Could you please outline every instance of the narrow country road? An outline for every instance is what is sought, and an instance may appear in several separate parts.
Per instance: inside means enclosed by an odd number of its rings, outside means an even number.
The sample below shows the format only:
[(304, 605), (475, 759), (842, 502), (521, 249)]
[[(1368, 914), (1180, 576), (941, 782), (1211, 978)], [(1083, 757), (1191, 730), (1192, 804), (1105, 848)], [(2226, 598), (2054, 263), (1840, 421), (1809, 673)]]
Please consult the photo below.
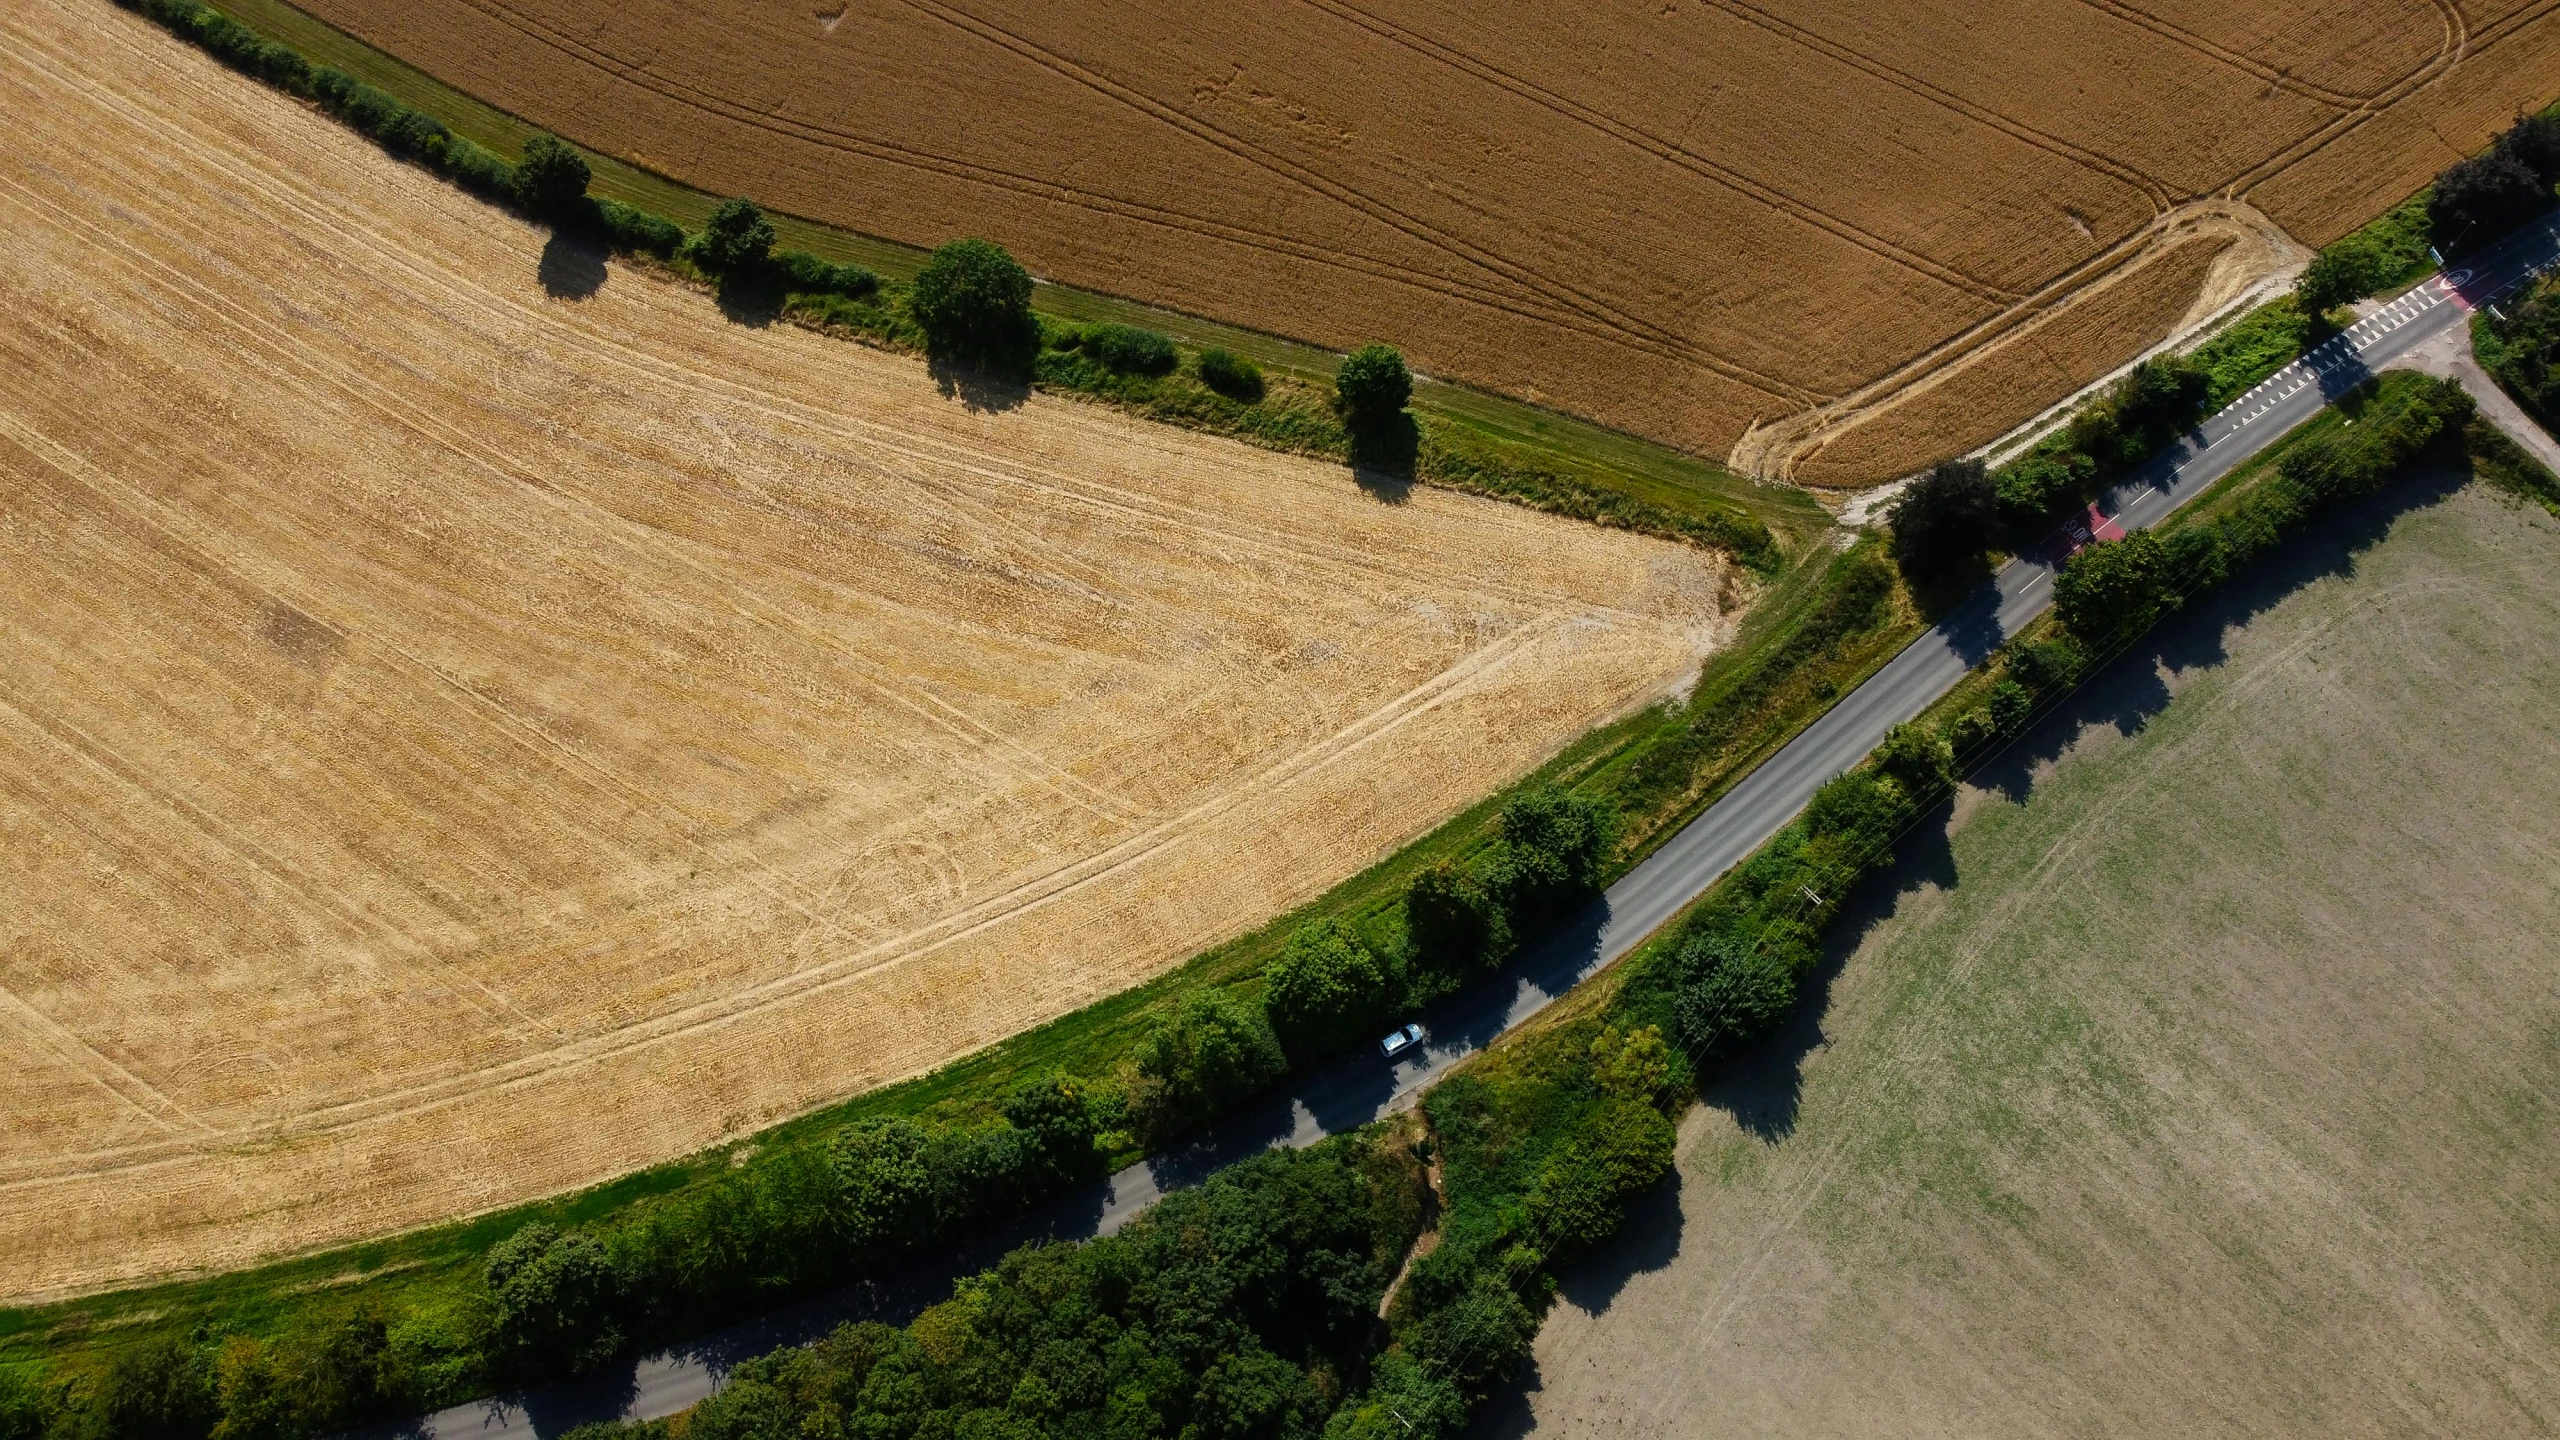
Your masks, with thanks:
[(2560, 255), (2560, 216), (2548, 218), (2446, 274), (2430, 278), (2242, 396), (2093, 505), (2081, 536), (2058, 535), (2047, 553), (2018, 558), (1623, 878), (1575, 922), (1506, 972), (1423, 1015), (1429, 1043), (1393, 1066), (1368, 1053), (1353, 1056), (1222, 1122), (1218, 1132), (1182, 1151), (1154, 1158), (966, 1246), (887, 1276), (641, 1358), (606, 1375), (473, 1403), (365, 1434), (457, 1440), (533, 1440), (592, 1420), (668, 1416), (706, 1397), (736, 1361), (820, 1335), (849, 1319), (901, 1320), (948, 1294), (951, 1278), (973, 1272), (1024, 1241), (1109, 1234), (1163, 1194), (1273, 1144), (1305, 1145), (1405, 1107), (1446, 1071), (1605, 966), (1627, 954), (1793, 818), (1823, 783), (1861, 761), (1893, 726), (1919, 714), (2051, 603), (2053, 570), (2074, 544), (2150, 526), (2387, 365), (2446, 332)]

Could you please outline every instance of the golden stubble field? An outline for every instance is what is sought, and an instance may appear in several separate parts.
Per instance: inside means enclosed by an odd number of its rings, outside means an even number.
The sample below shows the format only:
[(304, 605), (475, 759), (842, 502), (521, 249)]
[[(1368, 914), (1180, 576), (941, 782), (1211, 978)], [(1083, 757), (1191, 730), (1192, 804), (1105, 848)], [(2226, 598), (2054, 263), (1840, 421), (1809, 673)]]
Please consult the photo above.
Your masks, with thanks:
[(1425, 489), (1387, 504), (1339, 471), (1044, 398), (990, 411), (938, 393), (920, 363), (795, 331), (730, 324), (706, 297), (615, 269), (587, 299), (549, 297), (536, 275), (575, 276), (543, 238), (99, 2), (32, 0), (0, 13), (0, 230), (0, 1020), (0, 1297), (53, 1295), (308, 1248), (589, 1183), (919, 1070), (1134, 983), (1321, 890), (1530, 767), (1596, 722), (1673, 688), (1726, 632), (1710, 554)]
[(2376, 545), (2366, 523), (2333, 524), (2240, 588), (2173, 622), (1959, 801), (1950, 842), (1919, 846), (1838, 966), (1819, 1013), (1710, 1093), (1683, 1128), (1678, 1176), (1599, 1261), (1572, 1275), (1536, 1346), (1536, 1378), (1485, 1433), (1710, 1440), (1809, 1437), (2515, 1437), (2550, 1433), (2560, 1389), (2560, 884), (2560, 522), (2475, 486), (2447, 498), (2415, 479), (2386, 503), (2405, 508)]
[(2516, 113), (2560, 96), (2560, 8), (2546, 0), (2009, 0), (1887, 5), (1865, 0), (1472, 0), (1242, 0), (1213, 9), (1146, 0), (303, 0), (310, 11), (503, 108), (700, 186), (919, 245), (980, 233), (1014, 247), (1039, 274), (1340, 347), (1378, 337), (1406, 346), (1422, 367), (1812, 484), (1847, 485), (1890, 476), (1990, 438), (2170, 334), (2203, 289), (2234, 290), (2387, 208)]

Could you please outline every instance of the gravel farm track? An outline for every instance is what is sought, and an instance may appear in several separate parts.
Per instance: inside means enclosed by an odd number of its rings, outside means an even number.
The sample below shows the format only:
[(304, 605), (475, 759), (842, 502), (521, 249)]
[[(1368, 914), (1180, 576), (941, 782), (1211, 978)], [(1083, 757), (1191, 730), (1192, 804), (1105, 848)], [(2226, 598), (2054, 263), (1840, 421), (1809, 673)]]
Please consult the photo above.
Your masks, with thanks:
[(2197, 309), (2381, 212), (2523, 109), (2549, 103), (2560, 66), (2560, 4), (2552, 0), (2016, 0), (1885, 6), (1858, 0), (1651, 0), (1591, 7), (1495, 0), (1242, 0), (1204, 23), (1196, 7), (1142, 0), (302, 0), (312, 13), (497, 106), (701, 187), (917, 245), (971, 232), (1001, 239), (1047, 277), (1338, 347), (1383, 335), (1428, 369), (1811, 485), (1860, 485), (1986, 441), (2174, 333)]
[(724, 318), (708, 297), (587, 260), (99, 0), (24, 0), (0, 13), (0, 227), (0, 881), (0, 1296), (18, 1302), (244, 1263), (590, 1184), (922, 1069), (1124, 988), (1323, 890), (1520, 774), (1593, 725), (1675, 688), (1727, 633), (1721, 564), (1709, 553), (1432, 490), (1373, 496), (1342, 471), (1041, 396), (946, 395), (914, 359)]

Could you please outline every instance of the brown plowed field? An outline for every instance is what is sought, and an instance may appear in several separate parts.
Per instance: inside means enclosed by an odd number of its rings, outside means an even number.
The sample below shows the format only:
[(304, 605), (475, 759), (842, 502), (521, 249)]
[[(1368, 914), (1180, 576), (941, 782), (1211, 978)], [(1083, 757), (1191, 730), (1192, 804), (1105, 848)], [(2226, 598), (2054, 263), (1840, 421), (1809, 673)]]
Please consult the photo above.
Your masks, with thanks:
[[(2538, 0), (2458, 7), (2449, 0), (1981, 0), (1959, 5), (1878, 5), (1869, 0), (1676, 0), (1579, 6), (1505, 0), (1251, 0), (1203, 11), (1164, 0), (757, 0), (304, 0), (315, 13), (504, 108), (700, 185), (921, 245), (978, 232), (1015, 247), (1038, 273), (1339, 346), (1379, 336), (1404, 344), (1423, 367), (1721, 455), (1749, 428), (1843, 397), (1967, 336), (1943, 362), (2007, 342), (2067, 291), (2170, 241), (2145, 228), (2184, 202), (2212, 196), (2253, 202), (2304, 242), (2317, 245), (2386, 207), (2516, 112), (2560, 93), (2560, 5)], [(2011, 422), (2043, 408), (2073, 367), (2022, 366), (1990, 418)], [(1928, 427), (1858, 452), (1862, 479), (1932, 459)], [(2185, 314), (2190, 296), (2163, 296), (2139, 335)], [(2089, 357), (2101, 374), (2130, 352)]]
[(1431, 490), (1384, 504), (1339, 471), (1042, 397), (991, 412), (939, 394), (918, 363), (799, 332), (729, 324), (705, 297), (619, 271), (587, 275), (543, 238), (96, 0), (27, 0), (0, 13), (0, 231), (0, 906), (0, 1297), (62, 1293), (304, 1248), (581, 1185), (929, 1066), (1128, 985), (1316, 893), (1690, 671), (1724, 631), (1708, 554)]

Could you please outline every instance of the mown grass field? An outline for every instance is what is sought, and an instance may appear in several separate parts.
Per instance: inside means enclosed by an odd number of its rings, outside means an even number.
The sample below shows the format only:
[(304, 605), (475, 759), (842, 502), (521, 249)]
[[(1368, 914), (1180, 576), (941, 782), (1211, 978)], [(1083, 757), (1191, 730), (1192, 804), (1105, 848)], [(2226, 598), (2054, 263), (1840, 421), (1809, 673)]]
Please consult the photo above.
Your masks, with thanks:
[(1684, 1435), (2361, 1435), (2540, 1433), (2554, 1411), (2560, 1213), (2546, 1180), (2560, 1159), (2560, 897), (2549, 881), (2560, 803), (2560, 525), (2541, 509), (2444, 477), (2411, 479), (2331, 520), (2208, 604), (2172, 620), (1982, 774), (1849, 925), (1802, 1026), (1710, 1092), (1684, 1132), (1680, 1181), (1605, 1259), (1568, 1278), (1525, 1392), (1495, 1429)]

